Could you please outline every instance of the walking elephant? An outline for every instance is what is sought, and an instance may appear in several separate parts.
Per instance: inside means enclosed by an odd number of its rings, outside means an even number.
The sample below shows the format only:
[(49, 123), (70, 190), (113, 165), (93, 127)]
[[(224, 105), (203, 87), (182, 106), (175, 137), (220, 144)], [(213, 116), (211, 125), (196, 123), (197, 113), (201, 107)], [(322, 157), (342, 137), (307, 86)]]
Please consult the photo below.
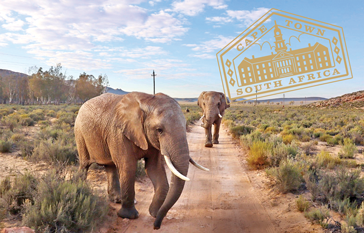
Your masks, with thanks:
[[(205, 137), (206, 135), (205, 147), (211, 147), (215, 144), (218, 144), (220, 126), (222, 118), (224, 114), (225, 109), (229, 108), (230, 106), (229, 102), (226, 102), (225, 96), (222, 92), (209, 91), (205, 91), (200, 94), (197, 105), (202, 108), (203, 112), (202, 120), (203, 124), (201, 126), (205, 128)], [(214, 133), (212, 138), (212, 125), (214, 125)]]
[[(150, 214), (155, 217), (154, 228), (159, 229), (163, 219), (169, 210), (179, 198), (184, 187), (185, 181), (190, 179), (186, 177), (190, 162), (202, 170), (209, 170), (194, 162), (190, 157), (186, 135), (186, 121), (179, 105), (175, 100), (164, 94), (151, 95), (138, 92), (133, 92), (125, 95), (117, 95), (108, 93), (91, 99), (81, 106), (75, 122), (75, 136), (79, 156), (80, 170), (87, 174), (88, 167), (93, 163), (104, 165), (107, 173), (109, 198), (113, 201), (121, 203), (121, 208), (117, 213), (119, 217), (133, 219), (137, 218), (139, 214), (134, 205), (135, 191), (134, 187), (137, 161), (144, 158), (146, 171), (154, 186), (154, 196), (149, 209)], [(171, 181), (169, 186), (164, 166), (164, 159), (172, 174)]]

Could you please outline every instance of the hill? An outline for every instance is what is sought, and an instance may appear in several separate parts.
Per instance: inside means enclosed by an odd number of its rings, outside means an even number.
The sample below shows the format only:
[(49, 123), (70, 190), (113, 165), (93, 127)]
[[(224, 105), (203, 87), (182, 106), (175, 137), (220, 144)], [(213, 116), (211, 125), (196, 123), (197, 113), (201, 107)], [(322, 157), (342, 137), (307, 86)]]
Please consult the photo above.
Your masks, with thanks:
[(106, 91), (104, 92), (109, 93), (111, 93), (121, 95), (127, 94), (130, 92), (127, 92), (121, 89), (114, 89), (110, 87), (106, 87)]
[(11, 76), (16, 77), (26, 77), (29, 75), (22, 73), (16, 72), (9, 70), (4, 69), (0, 69), (0, 77), (7, 77)]
[(359, 91), (347, 94), (337, 97), (332, 98), (324, 101), (316, 102), (313, 103), (308, 105), (310, 107), (343, 107), (347, 106), (352, 107), (364, 107), (364, 91)]

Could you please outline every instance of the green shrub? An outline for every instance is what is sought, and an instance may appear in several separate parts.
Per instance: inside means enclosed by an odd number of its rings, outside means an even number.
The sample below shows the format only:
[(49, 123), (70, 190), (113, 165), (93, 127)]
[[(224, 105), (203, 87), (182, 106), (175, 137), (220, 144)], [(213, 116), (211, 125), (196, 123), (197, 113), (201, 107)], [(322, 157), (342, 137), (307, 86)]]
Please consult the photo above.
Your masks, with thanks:
[(15, 133), (11, 136), (11, 140), (14, 142), (18, 142), (22, 140), (23, 140), (24, 136), (21, 134)]
[(145, 168), (145, 161), (143, 160), (138, 160), (136, 173), (136, 177), (139, 178), (144, 177), (146, 175)]
[(24, 115), (20, 115), (20, 119), (19, 123), (23, 126), (33, 126), (34, 124), (34, 122), (32, 118), (29, 118), (31, 117), (27, 114), (22, 114)]
[(327, 227), (327, 223), (324, 221), (330, 217), (329, 211), (327, 209), (321, 208), (314, 208), (313, 210), (307, 211), (304, 213), (305, 217), (309, 219), (312, 222), (317, 223), (324, 227), (325, 228)]
[(237, 125), (239, 126), (234, 126), (230, 128), (230, 132), (234, 138), (239, 138), (241, 135), (245, 135), (249, 134), (254, 131), (254, 127), (243, 125)]
[(321, 151), (316, 157), (316, 164), (320, 167), (333, 169), (337, 164), (338, 166), (341, 162), (340, 158), (334, 157), (328, 152), (326, 151)]
[(27, 173), (23, 175), (16, 176), (13, 182), (10, 182), (10, 178), (6, 177), (1, 183), (1, 190), (0, 197), (6, 201), (8, 205), (8, 211), (12, 214), (18, 214), (23, 209), (23, 205), (27, 200), (33, 203), (34, 197), (34, 192), (36, 188), (37, 182), (36, 178), (32, 174)]
[(49, 110), (46, 115), (46, 116), (51, 117), (56, 117), (56, 112), (53, 110)]
[(297, 208), (300, 212), (304, 212), (304, 211), (308, 210), (308, 209), (310, 206), (310, 202), (305, 200), (305, 198), (301, 195), (299, 195), (298, 199), (296, 201)]
[(265, 142), (261, 141), (254, 141), (252, 144), (248, 153), (247, 161), (250, 166), (256, 169), (258, 169), (262, 168), (267, 165), (268, 165), (268, 158), (272, 147), (270, 143)]
[(284, 193), (291, 191), (297, 190), (301, 184), (302, 182), (302, 177), (301, 173), (299, 169), (292, 161), (288, 160), (281, 162), (280, 166), (276, 168), (272, 168), (268, 170), (268, 174), (273, 176), (275, 179), (277, 183), (279, 190)]
[(344, 141), (344, 145), (343, 147), (338, 154), (340, 158), (354, 158), (355, 154), (357, 151), (357, 149), (355, 145), (349, 138), (345, 138)]
[(348, 198), (352, 201), (356, 200), (357, 198), (361, 198), (361, 196), (364, 191), (364, 179), (360, 177), (360, 170), (351, 171), (344, 168), (340, 168), (334, 173), (321, 173), (321, 178), (318, 183), (318, 187), (325, 203), (330, 203), (333, 209), (337, 209), (339, 208), (338, 204)]
[(76, 148), (72, 144), (68, 144), (66, 145), (57, 140), (47, 139), (49, 140), (44, 140), (39, 142), (39, 143), (34, 149), (33, 153), (31, 157), (31, 160), (36, 161), (44, 161), (54, 163), (59, 163), (74, 164), (78, 161)]
[(6, 153), (10, 152), (12, 145), (12, 143), (8, 141), (4, 141), (0, 140), (0, 152), (5, 153)]
[(295, 136), (291, 134), (286, 134), (288, 135), (283, 135), (282, 140), (283, 138), (283, 142), (286, 144), (291, 144), (294, 139), (296, 139), (296, 138)]
[(77, 175), (68, 180), (53, 171), (42, 178), (37, 187), (37, 194), (35, 197), (34, 204), (28, 202), (25, 206), (25, 210), (23, 216), (23, 224), (33, 228), (38, 232), (82, 232), (91, 231), (99, 221), (100, 222), (107, 212), (107, 203), (103, 200), (93, 194), (91, 189), (86, 182)]
[(326, 142), (331, 139), (332, 139), (332, 136), (328, 134), (325, 133), (321, 135), (320, 138), (321, 141)]

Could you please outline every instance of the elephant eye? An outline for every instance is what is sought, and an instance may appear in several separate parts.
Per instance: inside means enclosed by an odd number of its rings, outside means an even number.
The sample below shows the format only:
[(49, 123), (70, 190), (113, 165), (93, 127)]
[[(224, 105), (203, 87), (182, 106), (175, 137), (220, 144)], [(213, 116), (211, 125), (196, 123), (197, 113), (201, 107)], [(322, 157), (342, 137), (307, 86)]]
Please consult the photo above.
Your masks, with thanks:
[(218, 107), (220, 107), (220, 105), (222, 104), (218, 103)]
[(157, 128), (157, 132), (160, 134), (164, 133), (162, 132), (164, 131), (160, 128)]

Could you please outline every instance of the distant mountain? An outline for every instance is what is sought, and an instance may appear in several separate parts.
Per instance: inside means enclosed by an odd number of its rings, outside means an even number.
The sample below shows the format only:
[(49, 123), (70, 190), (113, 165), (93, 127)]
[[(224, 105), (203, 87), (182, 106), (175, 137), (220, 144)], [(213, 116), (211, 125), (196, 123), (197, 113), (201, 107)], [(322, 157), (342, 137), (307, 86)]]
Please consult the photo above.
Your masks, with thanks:
[(345, 107), (343, 106), (358, 107), (363, 108), (364, 106), (364, 89), (363, 91), (359, 91), (342, 95), (337, 97), (331, 98), (327, 100), (313, 103), (308, 105), (310, 107)]
[(0, 77), (7, 77), (11, 76), (18, 77), (28, 77), (28, 75), (23, 73), (16, 72), (9, 70), (4, 69), (0, 69)]
[[(326, 98), (320, 97), (305, 97), (307, 98), (301, 97), (293, 97), (291, 98), (281, 98), (267, 99), (263, 100), (259, 99), (257, 101), (261, 103), (272, 102), (276, 103), (279, 102), (279, 103), (284, 101), (287, 105), (289, 103), (287, 102), (293, 101), (297, 103), (300, 103), (301, 101), (306, 102), (304, 101), (309, 102), (318, 101), (327, 100)], [(255, 100), (247, 100), (247, 102), (255, 102)], [(238, 101), (242, 101), (245, 99), (238, 99)]]
[(106, 91), (107, 93), (111, 93), (121, 95), (127, 94), (130, 92), (127, 92), (121, 89), (114, 89), (110, 87), (106, 87)]
[(268, 102), (266, 101), (273, 102), (284, 102), (282, 101), (288, 102), (293, 101), (298, 102), (305, 101), (309, 102), (316, 101), (328, 100), (326, 98), (320, 97), (305, 97), (307, 98), (301, 97), (297, 97), (295, 98), (277, 98), (264, 100), (260, 100), (258, 99), (259, 102)]
[(173, 98), (177, 101), (186, 102), (197, 102), (198, 98)]

